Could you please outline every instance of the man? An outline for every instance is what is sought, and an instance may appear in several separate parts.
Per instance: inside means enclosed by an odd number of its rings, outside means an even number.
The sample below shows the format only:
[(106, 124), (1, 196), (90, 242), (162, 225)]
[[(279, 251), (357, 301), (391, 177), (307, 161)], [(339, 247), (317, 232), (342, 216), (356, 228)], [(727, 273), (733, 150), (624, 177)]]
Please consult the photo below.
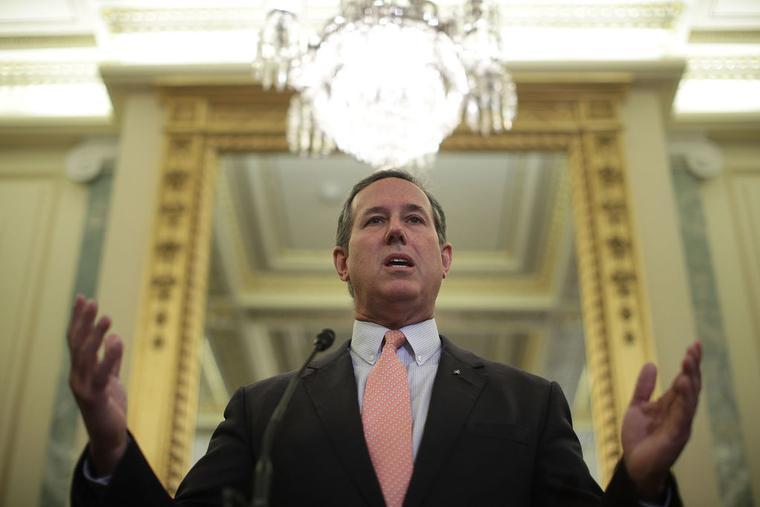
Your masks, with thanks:
[[(489, 362), (460, 349), (438, 334), (434, 318), (435, 299), (452, 263), (452, 246), (446, 242), (445, 217), (439, 204), (408, 173), (393, 171), (371, 174), (355, 186), (341, 213), (333, 257), (336, 270), (353, 295), (356, 319), (351, 341), (311, 365), (288, 409), (273, 448), (274, 477), (271, 505), (388, 506), (506, 505), (532, 507), (616, 505), (681, 505), (669, 470), (687, 442), (700, 391), (700, 344), (690, 346), (672, 386), (656, 401), (650, 401), (657, 370), (650, 364), (643, 367), (622, 427), (624, 457), (605, 493), (595, 484), (583, 462), (564, 397), (557, 385), (507, 366)], [(68, 334), (72, 360), (70, 384), (82, 413), (91, 442), (77, 467), (72, 493), (73, 505), (220, 505), (224, 487), (251, 494), (251, 477), (263, 430), (290, 376), (282, 375), (238, 390), (232, 398), (204, 456), (183, 481), (173, 501), (164, 491), (126, 430), (126, 395), (117, 377), (123, 347), (117, 335), (108, 336), (102, 361), (95, 355), (111, 323), (106, 316), (95, 323), (97, 304), (78, 296)]]

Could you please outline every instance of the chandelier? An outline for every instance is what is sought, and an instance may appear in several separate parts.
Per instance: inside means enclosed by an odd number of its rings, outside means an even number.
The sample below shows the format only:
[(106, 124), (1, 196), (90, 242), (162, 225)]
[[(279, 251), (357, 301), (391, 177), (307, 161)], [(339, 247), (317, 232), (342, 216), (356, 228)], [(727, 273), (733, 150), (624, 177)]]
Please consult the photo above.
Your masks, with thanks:
[(436, 4), (429, 1), (341, 0), (340, 13), (329, 20), (319, 36), (310, 40), (293, 12), (276, 9), (269, 13), (260, 34), (253, 74), (265, 89), (274, 88), (281, 91), (288, 87), (295, 90), (288, 113), (287, 139), (292, 152), (323, 156), (337, 148), (379, 169), (430, 164), (442, 141), (464, 120), (470, 129), (485, 135), (511, 128), (517, 106), (515, 86), (503, 63), (497, 8), (479, 0), (466, 0), (462, 19), (440, 20)]

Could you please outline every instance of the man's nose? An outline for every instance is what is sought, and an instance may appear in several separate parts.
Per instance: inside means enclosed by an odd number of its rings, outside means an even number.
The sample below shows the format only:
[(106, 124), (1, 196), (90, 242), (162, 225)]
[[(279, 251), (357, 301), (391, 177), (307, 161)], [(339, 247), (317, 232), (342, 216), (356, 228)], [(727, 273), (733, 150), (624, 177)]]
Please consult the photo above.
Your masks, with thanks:
[(386, 243), (391, 244), (399, 242), (406, 245), (406, 235), (404, 230), (403, 225), (400, 220), (393, 219), (388, 222), (388, 228), (386, 232)]

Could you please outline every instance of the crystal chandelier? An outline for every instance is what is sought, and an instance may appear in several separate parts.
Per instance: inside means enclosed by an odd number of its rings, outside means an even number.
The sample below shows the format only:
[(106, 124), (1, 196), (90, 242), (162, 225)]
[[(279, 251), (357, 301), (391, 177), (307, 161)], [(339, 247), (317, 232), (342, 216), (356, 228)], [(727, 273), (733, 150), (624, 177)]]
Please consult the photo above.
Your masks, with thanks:
[(440, 143), (456, 128), (463, 118), (470, 129), (485, 135), (511, 128), (517, 105), (515, 86), (502, 61), (497, 7), (484, 5), (483, 0), (467, 0), (461, 20), (441, 21), (435, 3), (428, 1), (342, 0), (339, 14), (328, 22), (318, 38), (309, 42), (295, 15), (287, 10), (274, 10), (269, 13), (260, 34), (253, 74), (266, 89), (291, 87), (297, 92), (292, 99), (288, 115), (288, 141), (291, 151), (306, 154), (328, 154), (337, 146), (340, 150), (379, 169), (396, 168), (411, 164), (427, 165), (438, 151)]

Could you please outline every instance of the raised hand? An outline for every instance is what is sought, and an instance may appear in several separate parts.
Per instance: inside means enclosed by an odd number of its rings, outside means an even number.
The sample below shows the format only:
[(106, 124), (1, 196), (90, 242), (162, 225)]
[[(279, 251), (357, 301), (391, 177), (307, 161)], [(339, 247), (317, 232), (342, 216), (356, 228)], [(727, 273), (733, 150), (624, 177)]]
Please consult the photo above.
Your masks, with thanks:
[(700, 364), (702, 355), (702, 348), (700, 342), (696, 342), (688, 348), (680, 370), (669, 389), (654, 401), (650, 400), (656, 381), (657, 371), (654, 364), (648, 363), (642, 367), (632, 399), (624, 417), (621, 436), (626, 469), (644, 500), (659, 498), (664, 491), (669, 471), (690, 438), (692, 422), (696, 411), (701, 384)]
[(105, 350), (102, 359), (98, 359), (98, 351), (111, 324), (110, 318), (104, 315), (95, 323), (97, 312), (97, 303), (93, 300), (87, 300), (81, 295), (77, 295), (67, 335), (71, 359), (69, 385), (79, 406), (90, 439), (89, 456), (99, 476), (111, 474), (126, 450), (128, 440), (126, 428), (126, 392), (119, 379), (119, 372), (123, 350), (123, 345), (118, 335), (110, 334), (105, 341)]

